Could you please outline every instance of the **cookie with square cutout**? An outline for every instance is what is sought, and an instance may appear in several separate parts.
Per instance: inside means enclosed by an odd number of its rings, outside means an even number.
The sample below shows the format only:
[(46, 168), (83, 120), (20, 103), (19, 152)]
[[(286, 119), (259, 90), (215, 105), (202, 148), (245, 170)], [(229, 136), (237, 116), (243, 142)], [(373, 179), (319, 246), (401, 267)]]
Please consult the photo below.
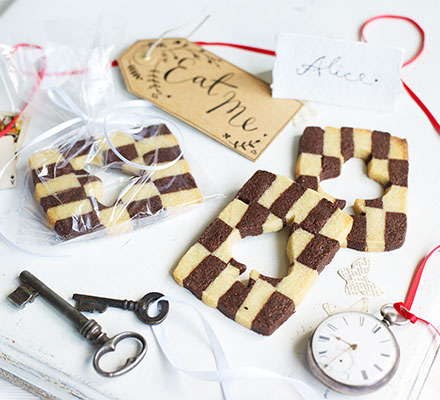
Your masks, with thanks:
[[(319, 193), (298, 184), (283, 176), (260, 170), (255, 173), (214, 221), (209, 225), (196, 242), (182, 258), (174, 271), (173, 275), (177, 283), (189, 290), (207, 305), (218, 309), (225, 315), (253, 331), (266, 335), (270, 335), (291, 316), (305, 295), (317, 280), (319, 274), (332, 259), (352, 227), (352, 218)], [(291, 265), (286, 276), (280, 279), (265, 276), (254, 270), (250, 272), (248, 282), (242, 282), (238, 278), (248, 267), (232, 258), (232, 248), (235, 243), (243, 238), (281, 230), (286, 226), (291, 227), (286, 251)]]
[(297, 182), (307, 187), (314, 189), (343, 209), (346, 201), (337, 199), (323, 191), (319, 185), (320, 181), (336, 177), (340, 175), (343, 163), (353, 157), (363, 159), (367, 164), (367, 175), (384, 187), (385, 191), (382, 197), (368, 200), (357, 199), (353, 206), (355, 213), (353, 227), (343, 246), (362, 251), (388, 251), (400, 248), (403, 244), (406, 236), (407, 222), (408, 170), (409, 170), (407, 141), (384, 132), (350, 128), (333, 128), (307, 127), (301, 137), (295, 174)]

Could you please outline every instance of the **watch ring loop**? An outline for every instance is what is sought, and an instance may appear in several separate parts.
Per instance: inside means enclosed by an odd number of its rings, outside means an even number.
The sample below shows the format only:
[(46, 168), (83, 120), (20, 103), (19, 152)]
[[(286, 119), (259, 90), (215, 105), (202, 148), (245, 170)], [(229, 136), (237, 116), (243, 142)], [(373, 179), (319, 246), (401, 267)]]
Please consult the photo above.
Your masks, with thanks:
[(401, 326), (408, 324), (410, 321), (395, 311), (394, 307), (392, 303), (386, 303), (388, 304), (384, 304), (380, 309), (380, 312), (383, 318), (383, 321), (389, 325), (390, 326), (394, 325)]

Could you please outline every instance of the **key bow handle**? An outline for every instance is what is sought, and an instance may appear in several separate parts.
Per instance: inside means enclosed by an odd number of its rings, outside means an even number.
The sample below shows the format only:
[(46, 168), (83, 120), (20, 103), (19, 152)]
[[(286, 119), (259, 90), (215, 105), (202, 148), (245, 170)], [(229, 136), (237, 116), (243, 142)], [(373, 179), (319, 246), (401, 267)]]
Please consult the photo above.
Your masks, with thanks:
[[(120, 376), (128, 372), (137, 366), (143, 359), (147, 351), (148, 346), (145, 338), (138, 333), (129, 331), (120, 333), (106, 341), (96, 352), (93, 359), (93, 366), (97, 373), (105, 377), (115, 377)], [(107, 371), (100, 367), (100, 360), (108, 353), (116, 351), (118, 343), (127, 339), (134, 339), (138, 341), (140, 345), (137, 354), (134, 356), (127, 358), (123, 366), (113, 371)]]

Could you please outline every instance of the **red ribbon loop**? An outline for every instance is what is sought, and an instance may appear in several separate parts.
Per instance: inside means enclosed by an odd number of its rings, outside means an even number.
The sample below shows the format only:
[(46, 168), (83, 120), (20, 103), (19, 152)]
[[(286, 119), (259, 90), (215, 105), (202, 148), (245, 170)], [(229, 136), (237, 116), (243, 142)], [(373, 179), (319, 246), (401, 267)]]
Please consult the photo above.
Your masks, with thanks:
[(409, 320), (413, 324), (418, 321), (420, 321), (430, 326), (440, 335), (439, 330), (432, 324), (426, 320), (417, 316), (410, 312), (412, 306), (415, 298), (426, 263), (436, 250), (440, 249), (440, 245), (429, 252), (420, 265), (417, 269), (409, 289), (405, 302), (398, 302), (393, 304), (396, 311), (401, 315)]
[(409, 312), (406, 308), (403, 302), (398, 302), (400, 303), (395, 303), (394, 306), (395, 310), (401, 315), (406, 318), (412, 323), (414, 324), (418, 319), (415, 315)]
[[(425, 34), (421, 26), (417, 22), (410, 18), (404, 16), (392, 15), (379, 15), (366, 20), (363, 24), (360, 29), (359, 37), (361, 41), (367, 42), (364, 32), (367, 25), (377, 20), (384, 19), (397, 19), (405, 21), (410, 23), (417, 29), (420, 34), (421, 42), (418, 50), (414, 56), (402, 64), (402, 68), (412, 63), (420, 56), (423, 51), (425, 42)], [(410, 96), (422, 110), (428, 118), (436, 131), (440, 134), (440, 124), (429, 110), (421, 100), (408, 86), (405, 82), (401, 79), (403, 86)]]

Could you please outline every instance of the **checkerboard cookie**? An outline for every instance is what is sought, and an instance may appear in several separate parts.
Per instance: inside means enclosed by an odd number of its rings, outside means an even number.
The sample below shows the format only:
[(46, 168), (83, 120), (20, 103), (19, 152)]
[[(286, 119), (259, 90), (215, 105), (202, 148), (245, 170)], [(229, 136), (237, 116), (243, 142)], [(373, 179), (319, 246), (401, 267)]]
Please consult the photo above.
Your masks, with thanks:
[[(331, 260), (346, 238), (352, 226), (352, 218), (319, 193), (298, 184), (283, 176), (264, 171), (257, 171), (220, 214), (206, 229), (197, 241), (182, 258), (174, 272), (174, 279), (209, 306), (218, 308), (223, 314), (248, 328), (265, 335), (270, 335), (293, 314), (305, 295), (317, 279), (319, 274)], [(286, 225), (290, 226), (290, 233), (287, 245), (287, 253), (290, 265), (287, 275), (281, 279), (268, 277), (252, 269), (247, 284), (237, 279), (248, 267), (232, 258), (232, 248), (235, 243), (243, 238), (281, 230)]]
[[(175, 164), (161, 171), (149, 172), (134, 168), (122, 162), (110, 148), (104, 138), (81, 140), (34, 154), (30, 157), (29, 162), (35, 187), (36, 198), (46, 214), (48, 225), (66, 240), (102, 229), (111, 234), (132, 230), (140, 219), (186, 204), (201, 202), (202, 196), (189, 168), (187, 161), (182, 158)], [(133, 136), (118, 132), (111, 136), (112, 143), (125, 158), (141, 165), (162, 165), (174, 160), (180, 155), (181, 151), (176, 139), (164, 124), (148, 126)], [(83, 169), (91, 164), (119, 169), (133, 176), (114, 204), (106, 205), (102, 203), (102, 180)]]
[(316, 190), (341, 208), (345, 207), (345, 201), (336, 199), (323, 191), (319, 185), (320, 181), (339, 176), (344, 162), (353, 157), (365, 160), (367, 164), (367, 175), (382, 185), (385, 189), (384, 195), (380, 198), (368, 200), (357, 199), (354, 204), (353, 227), (343, 246), (362, 251), (388, 251), (401, 247), (405, 240), (407, 224), (408, 148), (406, 140), (395, 137), (385, 132), (348, 128), (339, 129), (328, 127), (324, 129), (317, 127), (307, 127), (302, 136), (300, 142), (299, 154), (296, 166), (296, 181), (302, 185)]

